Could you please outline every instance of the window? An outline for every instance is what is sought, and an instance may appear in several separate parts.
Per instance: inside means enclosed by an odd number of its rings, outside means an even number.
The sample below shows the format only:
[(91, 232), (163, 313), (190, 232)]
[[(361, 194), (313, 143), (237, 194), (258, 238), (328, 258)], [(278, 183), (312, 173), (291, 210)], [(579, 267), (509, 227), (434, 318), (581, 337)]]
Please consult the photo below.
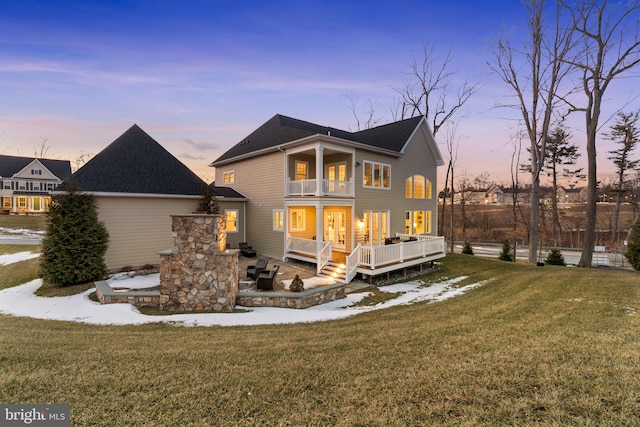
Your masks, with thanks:
[(284, 229), (284, 211), (280, 209), (274, 209), (273, 212), (273, 230), (276, 231), (283, 231)]
[(3, 200), (3, 207), (6, 208), (11, 208), (12, 206), (12, 198), (8, 197), (5, 197)]
[(382, 244), (388, 236), (389, 224), (389, 220), (390, 216), (389, 211), (364, 211), (363, 220), (364, 235), (363, 242), (366, 245), (371, 245)]
[(20, 208), (26, 208), (27, 206), (27, 198), (25, 197), (18, 197), (17, 200), (17, 206)]
[(37, 169), (32, 169), (31, 172), (32, 175), (42, 175), (42, 171)]
[(305, 231), (305, 209), (291, 209), (290, 213), (291, 215), (290, 227), (290, 231)]
[(26, 182), (22, 181), (19, 181), (18, 184), (18, 190), (26, 190)]
[(226, 184), (233, 184), (234, 182), (234, 171), (225, 171), (223, 174), (223, 183)]
[(238, 210), (234, 209), (232, 210), (225, 210), (226, 224), (226, 229), (227, 233), (232, 232), (238, 232), (237, 217), (238, 219)]
[(364, 167), (363, 171), (364, 175), (363, 180), (363, 186), (371, 188), (381, 188), (390, 189), (390, 182), (391, 166), (386, 164), (364, 161)]
[(36, 191), (40, 191), (41, 189), (41, 183), (39, 182), (34, 182), (33, 185), (33, 190)]
[(405, 198), (432, 199), (432, 182), (421, 175), (415, 175), (406, 179)]
[(300, 161), (296, 161), (295, 163), (295, 167), (296, 175), (295, 180), (304, 180), (308, 179), (308, 163), (306, 162)]
[(431, 211), (405, 211), (405, 234), (426, 234), (431, 233), (431, 222), (432, 218)]

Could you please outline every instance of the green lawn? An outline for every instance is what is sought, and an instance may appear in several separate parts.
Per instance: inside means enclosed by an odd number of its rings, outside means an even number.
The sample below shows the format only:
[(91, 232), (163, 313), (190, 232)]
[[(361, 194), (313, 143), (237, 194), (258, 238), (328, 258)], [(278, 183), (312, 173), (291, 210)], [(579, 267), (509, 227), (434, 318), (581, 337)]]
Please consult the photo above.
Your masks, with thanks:
[(494, 280), (461, 296), (440, 303), (422, 303), (366, 313), (345, 320), (306, 324), (241, 327), (179, 327), (163, 324), (136, 326), (101, 326), (0, 316), (0, 401), (4, 403), (66, 403), (71, 405), (72, 425), (112, 426), (309, 425), (414, 426), (431, 425), (540, 425), (615, 426), (640, 424), (640, 275), (630, 271), (529, 266), (461, 255), (447, 256), (440, 271), (424, 278), (429, 281), (465, 274), (473, 281)]

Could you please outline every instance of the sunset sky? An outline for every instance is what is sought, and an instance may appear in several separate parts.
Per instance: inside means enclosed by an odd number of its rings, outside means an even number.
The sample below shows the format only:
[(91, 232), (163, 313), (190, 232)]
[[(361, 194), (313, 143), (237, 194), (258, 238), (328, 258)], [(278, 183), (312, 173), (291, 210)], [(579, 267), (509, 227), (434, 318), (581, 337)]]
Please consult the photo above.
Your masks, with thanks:
[[(276, 113), (346, 130), (357, 130), (349, 99), (353, 99), (363, 117), (368, 98), (373, 102), (380, 125), (394, 120), (390, 111), (405, 80), (413, 50), (419, 57), (426, 42), (442, 60), (450, 49), (455, 57), (451, 67), (459, 81), (472, 80), (483, 84), (459, 116), (457, 171), (473, 177), (486, 171), (494, 181), (507, 181), (516, 125), (514, 111), (495, 107), (510, 101), (508, 89), (492, 73), (488, 65), (496, 38), (505, 30), (515, 38), (526, 32), (524, 9), (519, 0), (450, 2), (401, 0), (389, 1), (200, 1), (7, 1), (0, 3), (0, 154), (33, 156), (45, 137), (50, 147), (46, 157), (75, 160), (81, 153), (96, 154), (136, 123), (207, 182), (214, 178), (208, 164)], [(626, 111), (640, 108), (637, 73), (612, 87), (607, 100)], [(612, 144), (604, 141), (599, 147), (601, 173), (613, 172), (613, 164), (605, 159)], [(574, 141), (584, 148), (583, 117), (572, 118)], [(437, 138), (445, 156), (444, 137)]]

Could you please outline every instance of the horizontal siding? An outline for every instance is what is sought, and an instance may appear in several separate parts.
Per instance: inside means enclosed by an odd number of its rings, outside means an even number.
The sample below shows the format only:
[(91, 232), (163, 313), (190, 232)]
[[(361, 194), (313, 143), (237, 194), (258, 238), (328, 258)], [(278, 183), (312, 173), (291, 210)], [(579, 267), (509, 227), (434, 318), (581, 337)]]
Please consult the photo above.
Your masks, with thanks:
[(245, 229), (245, 203), (240, 201), (223, 201), (220, 199), (217, 200), (220, 214), (224, 214), (226, 209), (233, 209), (238, 210), (238, 232), (227, 232), (227, 245), (232, 248), (238, 248), (238, 244), (241, 242), (245, 242), (246, 238)]
[(159, 264), (158, 252), (171, 248), (173, 244), (170, 215), (189, 214), (197, 208), (198, 202), (197, 198), (189, 199), (144, 198), (124, 197), (103, 197), (97, 196), (96, 200), (98, 208), (99, 219), (104, 223), (109, 233), (109, 244), (105, 259), (108, 270), (120, 269), (126, 266), (141, 266), (147, 264)]
[(284, 209), (284, 190), (285, 182), (284, 153), (277, 152), (239, 162), (226, 165), (220, 168), (216, 168), (216, 183), (223, 182), (222, 175), (225, 170), (234, 170), (234, 184), (230, 186), (248, 198), (247, 207), (247, 243), (257, 251), (259, 256), (275, 258), (282, 258), (284, 251), (284, 232), (273, 230), (273, 209)]
[[(390, 234), (394, 236), (395, 232), (405, 233), (404, 214), (406, 210), (428, 210), (432, 212), (431, 234), (436, 235), (437, 226), (437, 167), (426, 137), (419, 128), (414, 137), (407, 146), (404, 154), (399, 159), (376, 153), (360, 150), (356, 150), (356, 160), (362, 165), (356, 168), (355, 179), (355, 189), (356, 193), (355, 214), (356, 220), (362, 220), (364, 210), (391, 211), (390, 224)], [(364, 164), (364, 160), (391, 164), (391, 189), (363, 188)], [(406, 179), (415, 174), (419, 174), (424, 176), (432, 182), (432, 199), (406, 199), (405, 194), (405, 185)]]

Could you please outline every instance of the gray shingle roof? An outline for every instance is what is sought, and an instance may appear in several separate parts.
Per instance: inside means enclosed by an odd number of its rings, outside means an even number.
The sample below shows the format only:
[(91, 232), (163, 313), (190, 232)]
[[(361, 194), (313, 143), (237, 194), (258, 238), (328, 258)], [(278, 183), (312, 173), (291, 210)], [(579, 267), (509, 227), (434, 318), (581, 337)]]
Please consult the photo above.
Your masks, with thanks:
[(213, 164), (266, 149), (273, 148), (279, 145), (316, 134), (322, 134), (356, 142), (377, 148), (400, 152), (422, 118), (421, 116), (399, 121), (358, 132), (350, 132), (330, 127), (323, 126), (277, 114), (214, 161)]
[(79, 183), (81, 190), (91, 192), (105, 192), (147, 194), (200, 195), (206, 183), (158, 143), (138, 126), (134, 125), (72, 175), (72, 179)]
[[(32, 157), (25, 157), (0, 155), (0, 177), (9, 178), (23, 169), (37, 158)], [(46, 168), (60, 179), (63, 180), (67, 178), (71, 175), (71, 170), (70, 161), (64, 160), (46, 159), (38, 158), (38, 159)]]

